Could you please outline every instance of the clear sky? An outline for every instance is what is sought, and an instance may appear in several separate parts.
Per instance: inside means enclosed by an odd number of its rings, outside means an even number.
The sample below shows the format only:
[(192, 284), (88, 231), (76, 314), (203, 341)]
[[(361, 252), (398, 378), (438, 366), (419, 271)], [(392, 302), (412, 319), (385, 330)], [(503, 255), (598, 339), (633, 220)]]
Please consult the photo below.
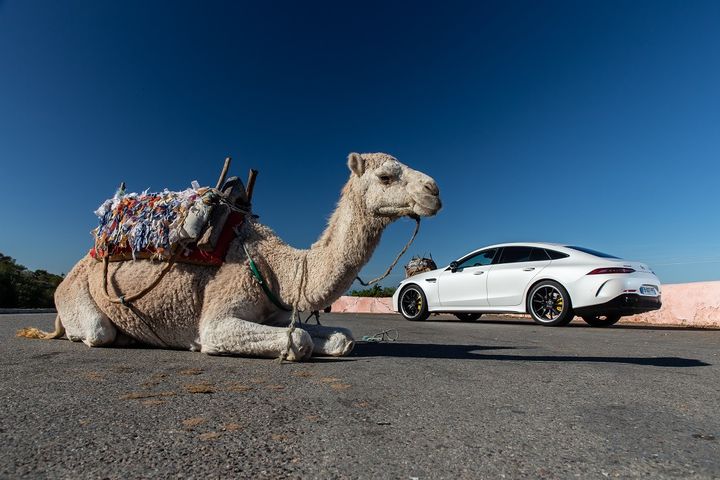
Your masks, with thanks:
[[(91, 245), (90, 231), (97, 223), (92, 211), (124, 180), (131, 191), (187, 188), (194, 178), (204, 185), (214, 184), (225, 155), (234, 156), (233, 172), (244, 177), (251, 166), (260, 170), (254, 201), (256, 213), (290, 244), (305, 249), (319, 236), (347, 178), (347, 153), (384, 151), (437, 179), (445, 207), (436, 217), (424, 221), (418, 238), (401, 265), (413, 254), (430, 254), (442, 265), (482, 245), (504, 241), (548, 241), (578, 244), (650, 264), (665, 283), (720, 279), (720, 1), (576, 1), (362, 2), (40, 1), (0, 0), (0, 251), (31, 268), (66, 273)], [(410, 236), (414, 223), (403, 219), (390, 227), (362, 275), (368, 278), (381, 274)], [(404, 276), (400, 265), (384, 286), (393, 286)]]

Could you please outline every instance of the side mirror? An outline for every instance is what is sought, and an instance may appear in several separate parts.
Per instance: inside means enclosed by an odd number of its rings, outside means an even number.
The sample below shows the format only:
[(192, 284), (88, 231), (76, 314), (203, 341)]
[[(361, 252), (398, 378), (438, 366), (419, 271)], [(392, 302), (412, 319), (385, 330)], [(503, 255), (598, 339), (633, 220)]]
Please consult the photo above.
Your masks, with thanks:
[(457, 271), (458, 264), (457, 261), (452, 261), (449, 266), (450, 266), (451, 271), (453, 272)]

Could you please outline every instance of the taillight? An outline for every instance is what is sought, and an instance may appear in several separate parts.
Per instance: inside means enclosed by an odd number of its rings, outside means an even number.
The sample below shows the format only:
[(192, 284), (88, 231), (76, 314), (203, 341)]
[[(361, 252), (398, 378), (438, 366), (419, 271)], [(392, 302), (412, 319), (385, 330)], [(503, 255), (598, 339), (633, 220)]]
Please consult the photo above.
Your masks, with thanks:
[(614, 274), (626, 274), (635, 272), (635, 270), (631, 268), (623, 267), (609, 267), (607, 268), (599, 268), (595, 269), (587, 274), (588, 275)]

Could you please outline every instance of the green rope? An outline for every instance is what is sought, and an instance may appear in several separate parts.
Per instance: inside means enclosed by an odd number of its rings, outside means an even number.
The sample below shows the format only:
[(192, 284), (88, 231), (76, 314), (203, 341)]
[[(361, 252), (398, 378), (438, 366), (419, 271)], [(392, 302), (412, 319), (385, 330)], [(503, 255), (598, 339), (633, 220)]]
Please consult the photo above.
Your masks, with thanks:
[(244, 243), (243, 244), (243, 248), (248, 259), (251, 271), (255, 279), (260, 285), (263, 291), (271, 302), (280, 309), (284, 311), (292, 311), (292, 309), (282, 303), (275, 295), (270, 289), (261, 274), (255, 263), (251, 257)]

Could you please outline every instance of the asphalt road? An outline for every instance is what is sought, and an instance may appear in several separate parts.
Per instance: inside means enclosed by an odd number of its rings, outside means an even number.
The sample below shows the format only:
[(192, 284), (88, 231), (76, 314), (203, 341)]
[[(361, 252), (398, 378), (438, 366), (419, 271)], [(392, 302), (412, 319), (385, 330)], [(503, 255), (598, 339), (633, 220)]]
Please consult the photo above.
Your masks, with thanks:
[(401, 479), (472, 478), (720, 478), (720, 332), (623, 326), (597, 330), (578, 323), (565, 328), (544, 328), (525, 321), (485, 321), (469, 324), (446, 320), (411, 323), (392, 315), (324, 314), (322, 324), (350, 327), (357, 338), (391, 328), (399, 332), (398, 342), (358, 344), (351, 357), (282, 365), (270, 360), (207, 356), (199, 353), (142, 348), (124, 349), (91, 349), (65, 340), (43, 341), (15, 338), (14, 330), (31, 324), (50, 329), (53, 315), (0, 315), (2, 407), (0, 411), (0, 478), (397, 478)]

